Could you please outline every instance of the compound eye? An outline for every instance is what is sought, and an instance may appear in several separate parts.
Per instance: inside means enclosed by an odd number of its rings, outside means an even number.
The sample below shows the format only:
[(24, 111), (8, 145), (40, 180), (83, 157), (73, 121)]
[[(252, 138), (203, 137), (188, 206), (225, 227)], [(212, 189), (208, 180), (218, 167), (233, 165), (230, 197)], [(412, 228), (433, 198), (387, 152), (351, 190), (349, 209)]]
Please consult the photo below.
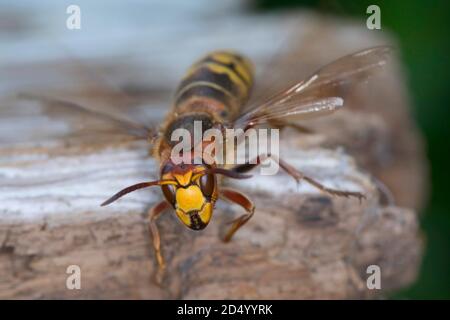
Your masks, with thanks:
[(165, 198), (172, 206), (175, 206), (176, 198), (175, 191), (176, 193), (175, 187), (172, 185), (162, 185), (161, 188)]
[(172, 170), (173, 170), (174, 165), (170, 163), (168, 163), (164, 165), (161, 171), (161, 175), (162, 175)]
[(206, 174), (200, 177), (200, 187), (203, 194), (208, 197), (212, 196), (213, 192), (214, 192), (215, 182), (215, 178), (213, 174)]

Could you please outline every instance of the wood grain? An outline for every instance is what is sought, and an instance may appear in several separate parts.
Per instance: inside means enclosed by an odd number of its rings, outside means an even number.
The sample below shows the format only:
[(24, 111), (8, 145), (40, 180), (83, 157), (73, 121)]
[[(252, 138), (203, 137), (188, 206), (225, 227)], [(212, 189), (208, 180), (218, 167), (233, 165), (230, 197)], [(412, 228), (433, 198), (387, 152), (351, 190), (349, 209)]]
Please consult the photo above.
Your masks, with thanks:
[[(239, 208), (220, 203), (212, 223), (204, 232), (196, 232), (185, 229), (170, 212), (158, 221), (162, 234), (163, 252), (168, 262), (168, 277), (162, 289), (151, 281), (155, 266), (145, 212), (160, 196), (159, 190), (144, 190), (121, 200), (114, 206), (101, 208), (97, 205), (117, 189), (152, 172), (141, 152), (142, 144), (122, 143), (100, 150), (79, 152), (72, 147), (57, 148), (58, 155), (50, 155), (44, 162), (35, 155), (9, 151), (11, 163), (28, 177), (29, 185), (7, 186), (1, 195), (3, 207), (0, 231), (1, 247), (0, 262), (1, 268), (0, 297), (5, 298), (289, 298), (347, 298), (366, 297), (380, 294), (366, 289), (366, 266), (373, 264), (381, 266), (383, 291), (397, 289), (411, 282), (416, 274), (421, 251), (416, 215), (412, 211), (395, 207), (382, 207), (379, 202), (378, 192), (368, 176), (358, 171), (352, 160), (340, 152), (320, 149), (291, 152), (289, 159), (305, 172), (319, 172), (315, 176), (325, 183), (364, 191), (369, 198), (361, 203), (352, 199), (330, 198), (303, 184), (297, 189), (292, 179), (284, 174), (274, 177), (257, 177), (234, 186), (248, 192), (258, 206), (255, 215), (230, 244), (223, 244), (219, 238), (227, 221), (242, 213)], [(82, 269), (82, 289), (73, 291), (65, 289), (66, 268), (74, 263)], [(71, 177), (57, 179), (63, 175), (48, 168), (70, 168)], [(17, 158), (32, 159), (24, 162)]]

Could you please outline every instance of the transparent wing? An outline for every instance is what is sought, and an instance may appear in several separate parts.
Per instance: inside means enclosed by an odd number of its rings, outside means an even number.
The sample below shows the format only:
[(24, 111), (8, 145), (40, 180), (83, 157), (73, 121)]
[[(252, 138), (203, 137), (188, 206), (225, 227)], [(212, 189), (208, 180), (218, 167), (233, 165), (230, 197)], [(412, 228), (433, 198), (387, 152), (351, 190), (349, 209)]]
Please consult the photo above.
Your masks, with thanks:
[[(39, 102), (45, 110), (46, 115), (55, 116), (61, 115), (66, 119), (74, 115), (78, 117), (78, 122), (82, 128), (87, 131), (108, 131), (108, 127), (114, 130), (118, 130), (125, 134), (132, 136), (139, 139), (152, 139), (156, 134), (156, 130), (126, 118), (123, 116), (115, 115), (94, 110), (73, 102), (38, 94), (30, 93), (21, 93), (17, 95), (18, 99), (30, 100)], [(95, 126), (97, 122), (101, 122), (100, 126)], [(93, 130), (89, 130), (92, 128), (96, 128)], [(84, 119), (85, 116), (89, 119)]]
[(278, 93), (258, 105), (250, 106), (247, 111), (240, 115), (234, 122), (234, 127), (239, 128), (246, 128), (254, 125), (266, 123), (271, 120), (289, 117), (295, 117), (296, 120), (300, 120), (322, 116), (333, 112), (344, 105), (344, 101), (343, 96), (350, 86), (368, 79), (370, 75), (385, 65), (392, 48), (387, 46), (380, 46), (363, 50), (343, 57), (321, 68), (305, 80), (297, 83)]

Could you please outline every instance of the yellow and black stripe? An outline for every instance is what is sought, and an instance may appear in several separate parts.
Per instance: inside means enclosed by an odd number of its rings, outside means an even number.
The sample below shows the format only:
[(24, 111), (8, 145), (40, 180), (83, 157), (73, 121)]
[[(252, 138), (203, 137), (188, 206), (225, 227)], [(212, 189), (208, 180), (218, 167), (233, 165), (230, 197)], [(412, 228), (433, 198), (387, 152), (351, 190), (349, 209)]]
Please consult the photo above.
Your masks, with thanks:
[(253, 68), (251, 62), (246, 58), (234, 52), (228, 51), (216, 51), (209, 54), (197, 62), (190, 68), (176, 91), (175, 102), (176, 107), (184, 106), (186, 104), (206, 98), (212, 99), (217, 102), (221, 103), (228, 112), (225, 113), (231, 116), (235, 116), (239, 109), (248, 99), (253, 83)]

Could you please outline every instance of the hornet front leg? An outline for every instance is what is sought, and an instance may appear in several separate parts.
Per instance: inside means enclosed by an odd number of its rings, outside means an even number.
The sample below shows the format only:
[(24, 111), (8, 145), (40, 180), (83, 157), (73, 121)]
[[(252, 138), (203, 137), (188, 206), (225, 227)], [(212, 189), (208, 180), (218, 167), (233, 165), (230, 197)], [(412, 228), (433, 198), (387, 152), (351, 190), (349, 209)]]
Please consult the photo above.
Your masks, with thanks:
[(165, 262), (160, 249), (161, 244), (159, 231), (156, 222), (157, 218), (167, 209), (170, 208), (170, 204), (164, 200), (152, 207), (149, 211), (149, 228), (152, 234), (153, 246), (158, 265), (158, 270), (156, 274), (156, 283), (161, 284), (163, 279), (165, 268)]
[(235, 220), (231, 221), (232, 226), (231, 227), (226, 234), (223, 240), (225, 242), (229, 242), (237, 230), (243, 225), (253, 216), (255, 209), (254, 203), (245, 195), (239, 191), (228, 188), (222, 188), (220, 192), (220, 196), (225, 199), (233, 203), (237, 204), (246, 210), (246, 213)]

